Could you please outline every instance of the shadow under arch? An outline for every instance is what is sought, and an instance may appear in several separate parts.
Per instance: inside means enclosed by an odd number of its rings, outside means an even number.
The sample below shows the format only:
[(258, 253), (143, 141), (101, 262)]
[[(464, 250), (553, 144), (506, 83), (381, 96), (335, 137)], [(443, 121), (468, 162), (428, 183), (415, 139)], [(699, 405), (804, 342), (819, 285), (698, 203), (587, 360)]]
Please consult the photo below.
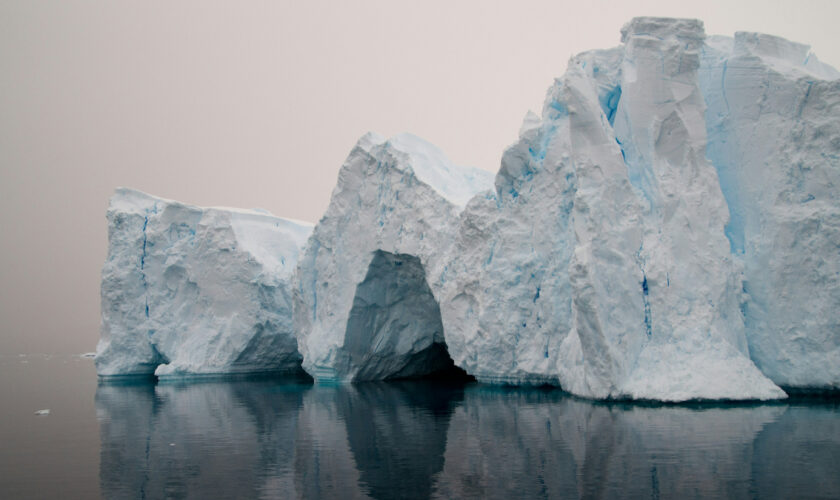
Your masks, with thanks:
[(353, 381), (386, 380), (412, 378), (438, 378), (468, 380), (473, 379), (454, 364), (445, 344), (440, 308), (426, 280), (425, 268), (417, 256), (376, 250), (369, 264), (365, 279), (357, 286), (344, 337), (344, 365), (338, 369), (349, 375)]

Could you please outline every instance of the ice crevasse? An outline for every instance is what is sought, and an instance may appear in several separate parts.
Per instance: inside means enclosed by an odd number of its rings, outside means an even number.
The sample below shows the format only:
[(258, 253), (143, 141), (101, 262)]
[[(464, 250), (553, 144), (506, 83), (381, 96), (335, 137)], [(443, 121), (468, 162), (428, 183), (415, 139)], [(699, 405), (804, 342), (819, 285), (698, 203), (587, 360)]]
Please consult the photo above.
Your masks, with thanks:
[[(97, 360), (101, 375), (157, 371), (158, 375), (302, 368), (319, 381), (357, 381), (419, 376), (456, 367), (487, 383), (553, 384), (583, 397), (675, 401), (702, 399), (772, 399), (785, 397), (784, 389), (840, 389), (840, 156), (840, 75), (799, 44), (768, 35), (738, 32), (734, 37), (706, 37), (700, 20), (635, 18), (622, 28), (622, 46), (587, 52), (571, 58), (566, 73), (549, 88), (541, 114), (527, 114), (518, 141), (504, 152), (498, 174), (453, 165), (437, 148), (412, 135), (362, 137), (347, 158), (324, 216), (313, 228), (263, 214), (203, 210), (126, 191), (117, 192), (109, 212), (111, 243), (103, 275), (103, 335)], [(213, 276), (215, 285), (243, 287), (236, 300), (220, 296), (194, 276)], [(213, 261), (190, 246), (196, 237)], [(250, 220), (248, 228), (235, 230), (235, 220)], [(188, 331), (176, 325), (201, 324)]]

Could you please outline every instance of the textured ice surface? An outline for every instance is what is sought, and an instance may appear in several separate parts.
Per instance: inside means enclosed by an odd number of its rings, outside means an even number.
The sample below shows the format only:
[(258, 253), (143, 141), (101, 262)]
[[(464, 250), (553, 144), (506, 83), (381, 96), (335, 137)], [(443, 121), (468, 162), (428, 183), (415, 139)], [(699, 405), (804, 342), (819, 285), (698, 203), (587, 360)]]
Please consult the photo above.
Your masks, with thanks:
[(343, 165), (327, 211), (315, 228), (299, 262), (295, 295), (295, 320), (299, 348), (304, 358), (304, 368), (318, 380), (377, 380), (427, 374), (452, 364), (445, 354), (444, 335), (438, 302), (430, 277), (443, 271), (441, 264), (454, 237), (455, 222), (463, 204), (475, 193), (492, 186), (492, 175), (484, 171), (452, 165), (437, 148), (414, 136), (403, 134), (387, 140), (375, 134), (368, 134), (360, 139)]
[(102, 314), (101, 339), (97, 350), (96, 363), (99, 374), (103, 376), (149, 374), (170, 376), (294, 370), (299, 367), (300, 359), (292, 327), (291, 279), (299, 251), (312, 229), (310, 225), (275, 217), (260, 211), (196, 207), (158, 198), (128, 189), (118, 189), (111, 201), (107, 216), (109, 223), (109, 251), (102, 273)]
[(481, 380), (511, 383), (555, 383), (576, 394), (593, 398), (622, 397), (666, 400), (768, 398), (785, 396), (750, 360), (741, 312), (741, 269), (732, 256), (724, 231), (729, 215), (714, 166), (705, 159), (706, 135), (703, 100), (697, 76), (704, 37), (700, 21), (636, 18), (624, 27), (622, 48), (584, 53), (572, 59), (566, 74), (549, 89), (541, 117), (527, 116), (518, 142), (505, 152), (493, 192), (474, 198), (463, 213), (448, 271), (442, 283), (441, 309), (448, 347), (455, 363)]
[[(421, 375), (457, 365), (484, 382), (558, 385), (582, 397), (679, 401), (695, 399), (769, 399), (786, 397), (780, 387), (840, 389), (840, 148), (840, 73), (819, 61), (806, 46), (767, 35), (740, 32), (733, 37), (706, 37), (700, 20), (635, 18), (623, 28), (621, 46), (579, 54), (549, 90), (541, 114), (527, 114), (518, 141), (505, 152), (496, 178), (483, 171), (453, 166), (437, 148), (407, 133), (388, 139), (370, 133), (358, 141), (342, 168), (327, 211), (314, 230), (256, 212), (197, 208), (120, 190), (112, 202), (109, 258), (103, 271), (103, 330), (96, 362), (102, 375), (156, 372), (160, 375), (289, 369), (303, 359), (303, 368), (319, 380), (377, 380)], [(299, 260), (296, 253), (312, 231)]]
[(706, 103), (707, 153), (717, 170), (732, 215), (726, 230), (733, 251), (744, 263), (744, 313), (750, 353), (757, 366), (777, 384), (795, 387), (840, 388), (840, 204), (840, 72), (819, 62), (806, 46), (772, 36), (752, 33), (736, 33), (735, 38), (710, 37), (704, 52), (700, 72), (700, 81)]

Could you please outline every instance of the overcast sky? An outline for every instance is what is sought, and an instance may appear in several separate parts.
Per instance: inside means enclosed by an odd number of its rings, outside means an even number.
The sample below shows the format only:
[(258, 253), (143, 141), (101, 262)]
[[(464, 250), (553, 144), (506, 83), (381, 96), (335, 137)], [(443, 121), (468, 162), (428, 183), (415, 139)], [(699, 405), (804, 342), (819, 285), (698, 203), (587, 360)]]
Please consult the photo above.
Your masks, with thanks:
[(99, 272), (107, 250), (105, 212), (112, 190), (120, 185), (195, 204), (266, 208), (275, 214), (316, 222), (326, 207), (341, 164), (357, 139), (369, 129), (389, 136), (407, 130), (439, 146), (454, 162), (496, 171), (503, 149), (514, 140), (527, 109), (539, 110), (547, 87), (563, 72), (570, 56), (581, 51), (618, 45), (620, 27), (634, 15), (701, 17), (709, 34), (731, 34), (738, 30), (768, 32), (809, 44), (822, 60), (840, 68), (839, 1), (726, 1), (685, 3), (671, 1), (439, 1), (306, 1), (284, 2), (150, 1), (136, 2), (0, 0), (0, 354), (47, 352), (74, 353), (95, 350), (99, 325)]

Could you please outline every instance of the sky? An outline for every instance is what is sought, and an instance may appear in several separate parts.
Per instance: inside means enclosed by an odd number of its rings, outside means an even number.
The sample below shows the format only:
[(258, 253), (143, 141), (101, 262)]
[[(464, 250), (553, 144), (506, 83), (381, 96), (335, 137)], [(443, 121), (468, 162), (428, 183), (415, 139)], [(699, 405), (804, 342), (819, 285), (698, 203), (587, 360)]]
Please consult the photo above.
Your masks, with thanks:
[(439, 146), (456, 163), (497, 171), (503, 149), (514, 141), (527, 109), (540, 110), (547, 87), (564, 72), (569, 57), (582, 51), (619, 45), (621, 26), (635, 15), (703, 18), (707, 34), (731, 35), (736, 31), (760, 31), (809, 44), (821, 60), (840, 68), (839, 1), (678, 1), (347, 1), (153, 1), (135, 2), (0, 0), (0, 353), (80, 353), (94, 350), (99, 336), (99, 278), (108, 247), (105, 211), (115, 187), (125, 186), (193, 204), (267, 209), (276, 215), (317, 222), (328, 203), (339, 169), (356, 140), (370, 129), (387, 136), (409, 131)]

